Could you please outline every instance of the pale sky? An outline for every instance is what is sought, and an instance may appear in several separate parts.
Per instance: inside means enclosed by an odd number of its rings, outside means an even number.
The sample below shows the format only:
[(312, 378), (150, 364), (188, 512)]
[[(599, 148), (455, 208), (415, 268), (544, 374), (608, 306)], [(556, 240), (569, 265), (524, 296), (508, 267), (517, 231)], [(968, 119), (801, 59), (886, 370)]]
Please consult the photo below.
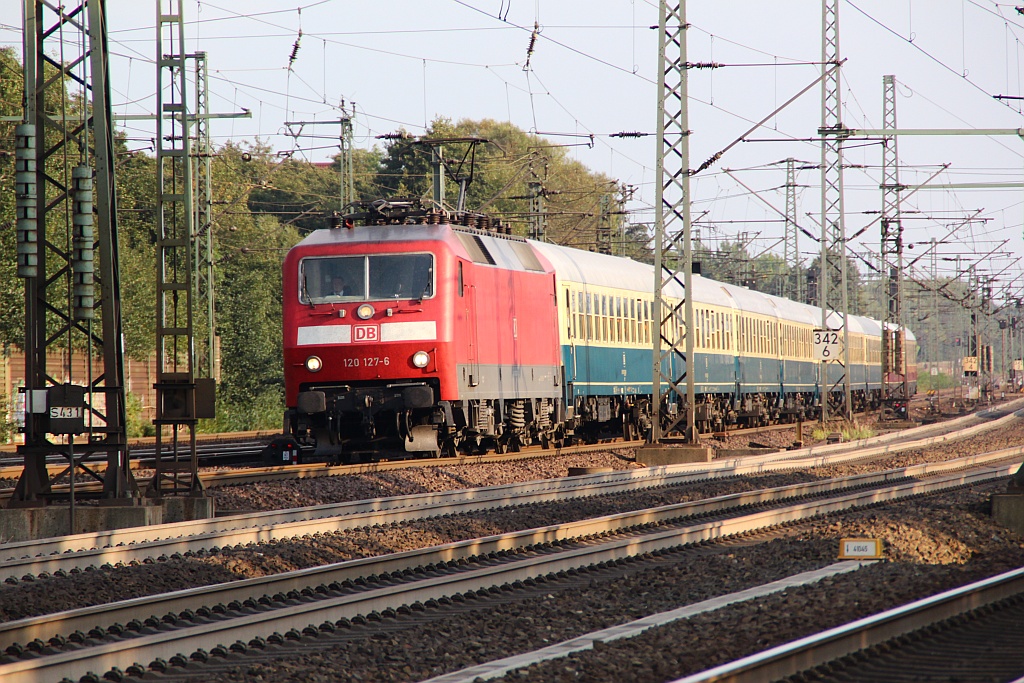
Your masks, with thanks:
[[(213, 121), (214, 143), (259, 137), (281, 152), (321, 162), (337, 152), (337, 126), (306, 127), (300, 137), (289, 137), (284, 121), (338, 120), (341, 101), (355, 106), (356, 146), (380, 144), (376, 136), (403, 128), (417, 135), (433, 117), (506, 120), (570, 148), (576, 160), (635, 188), (632, 221), (653, 221), (655, 138), (619, 139), (608, 136), (621, 131), (656, 131), (657, 3), (644, 0), (334, 0), (291, 4), (277, 0), (248, 0), (244, 3), (183, 0), (187, 52), (207, 51), (213, 113), (252, 111), (252, 118)], [(900, 128), (1020, 128), (1022, 100), (995, 100), (993, 95), (1023, 96), (1024, 18), (1011, 4), (970, 0), (856, 0), (839, 6), (845, 124), (852, 128), (881, 128), (883, 74), (897, 76), (897, 117)], [(722, 149), (820, 75), (821, 2), (806, 0), (696, 0), (687, 4), (689, 61), (724, 63), (722, 69), (690, 71), (691, 168)], [(820, 87), (815, 87), (754, 134), (693, 180), (694, 216), (703, 216), (702, 236), (734, 240), (740, 231), (756, 237), (752, 251), (770, 248), (783, 234), (777, 214), (725, 172), (725, 168), (779, 209), (784, 209), (784, 159), (791, 157), (817, 165), (821, 145), (812, 141), (821, 122)], [(953, 232), (940, 250), (945, 258), (985, 254), (1007, 239), (1010, 256), (984, 261), (1006, 283), (1023, 271), (1013, 260), (1024, 254), (1024, 188), (980, 190), (923, 190), (906, 200), (904, 222), (910, 258), (931, 238), (945, 238), (954, 221), (978, 212), (979, 220)], [(915, 186), (949, 163), (933, 184), (1024, 181), (1024, 141), (1016, 137), (928, 137), (900, 137), (901, 183)], [(115, 114), (153, 113), (156, 2), (110, 0), (108, 14)], [(879, 142), (852, 141), (846, 153), (847, 231), (851, 236), (875, 218), (881, 207)], [(0, 44), (21, 48), (20, 1), (0, 0)], [(807, 169), (799, 174), (799, 216), (820, 213), (820, 171)], [(127, 129), (135, 147), (148, 148), (152, 127), (133, 121)], [(853, 249), (878, 251), (877, 224), (855, 241)], [(800, 247), (807, 261), (818, 246), (802, 235)], [(527, 52), (535, 22), (540, 29), (527, 65)], [(919, 274), (927, 274), (928, 257), (919, 261)], [(939, 267), (949, 273), (952, 261), (941, 261)]]

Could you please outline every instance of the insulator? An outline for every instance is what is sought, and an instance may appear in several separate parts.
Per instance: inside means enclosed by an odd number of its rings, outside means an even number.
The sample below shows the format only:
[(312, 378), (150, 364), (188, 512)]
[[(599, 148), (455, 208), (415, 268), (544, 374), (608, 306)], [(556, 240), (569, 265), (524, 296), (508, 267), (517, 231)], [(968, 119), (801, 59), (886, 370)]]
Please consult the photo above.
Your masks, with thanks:
[(615, 138), (636, 138), (645, 137), (651, 134), (637, 131), (621, 131), (623, 132), (614, 133), (609, 136)]
[(293, 47), (289, 59), (289, 69), (292, 67), (297, 58), (297, 55), (300, 48), (300, 43), (302, 35), (302, 31), (300, 29), (296, 40), (293, 45)]
[(16, 156), (15, 179), (17, 251), (17, 276), (27, 278), (38, 277), (38, 253), (37, 182), (35, 150), (36, 146), (35, 126), (31, 124), (21, 124), (16, 127)]
[(491, 224), (489, 216), (484, 215), (479, 217), (479, 226), (481, 229), (488, 230), (491, 228)]
[(523, 401), (515, 401), (510, 405), (509, 414), (509, 421), (513, 428), (520, 429), (525, 428), (526, 424), (526, 413)]
[(75, 167), (72, 172), (73, 184), (73, 252), (72, 263), (74, 310), (74, 320), (90, 320), (94, 318), (94, 243), (93, 189), (92, 168), (83, 165)]

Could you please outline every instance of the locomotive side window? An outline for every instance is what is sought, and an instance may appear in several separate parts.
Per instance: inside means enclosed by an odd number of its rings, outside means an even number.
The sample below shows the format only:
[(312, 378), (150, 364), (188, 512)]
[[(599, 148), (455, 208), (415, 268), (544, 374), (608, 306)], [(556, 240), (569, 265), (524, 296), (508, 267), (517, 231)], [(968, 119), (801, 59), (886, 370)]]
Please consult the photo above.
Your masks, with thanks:
[(458, 263), (458, 294), (461, 298), (464, 296), (464, 283), (463, 264), (460, 260)]

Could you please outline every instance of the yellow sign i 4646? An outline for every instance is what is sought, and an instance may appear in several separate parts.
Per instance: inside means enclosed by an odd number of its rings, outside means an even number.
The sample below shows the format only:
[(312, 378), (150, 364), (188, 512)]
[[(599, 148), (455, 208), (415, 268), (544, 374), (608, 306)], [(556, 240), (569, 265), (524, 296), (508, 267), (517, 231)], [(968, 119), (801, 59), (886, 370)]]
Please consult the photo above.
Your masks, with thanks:
[(882, 543), (880, 539), (862, 538), (845, 538), (840, 540), (840, 546), (839, 559), (882, 559)]

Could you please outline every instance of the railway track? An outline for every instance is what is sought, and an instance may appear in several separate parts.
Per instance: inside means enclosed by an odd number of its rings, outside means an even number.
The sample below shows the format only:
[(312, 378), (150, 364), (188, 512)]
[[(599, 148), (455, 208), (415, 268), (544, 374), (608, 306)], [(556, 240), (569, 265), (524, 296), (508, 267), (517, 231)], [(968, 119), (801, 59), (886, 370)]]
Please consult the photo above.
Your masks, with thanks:
[[(246, 484), (279, 480), (377, 472), (424, 466), (449, 466), (503, 462), (553, 455), (565, 455), (639, 447), (644, 441), (603, 441), (596, 444), (584, 444), (554, 449), (545, 449), (538, 445), (527, 447), (516, 453), (473, 455), (465, 455), (451, 458), (417, 459), (404, 458), (348, 465), (329, 465), (321, 462), (278, 466), (253, 466), (232, 470), (201, 470), (204, 485), (212, 487), (235, 484)], [(203, 435), (198, 446), (201, 466), (222, 466), (256, 461), (272, 434), (268, 432), (244, 432), (231, 435)], [(911, 437), (935, 430), (951, 430), (984, 416), (1011, 410), (1024, 403), (1024, 398), (998, 405), (970, 414), (939, 423), (934, 423), (906, 431)], [(148, 439), (133, 443), (131, 466), (136, 471), (150, 469), (153, 464), (153, 448)], [(715, 438), (726, 436), (755, 436), (760, 432), (795, 429), (797, 424), (782, 424), (749, 429), (742, 429), (708, 435)], [(23, 465), (13, 458), (0, 458), (0, 480), (16, 480), (22, 473)], [(859, 444), (876, 444), (909, 437), (902, 432), (893, 432), (854, 443)], [(86, 496), (102, 490), (98, 482), (76, 482), (76, 493)], [(51, 477), (66, 470), (67, 464), (58, 458), (46, 468)], [(0, 489), (0, 502), (9, 499), (14, 488)], [(92, 467), (98, 472), (105, 470), (105, 463), (97, 462)], [(55, 485), (54, 491), (68, 493), (67, 485)], [(136, 478), (142, 487), (149, 481), (145, 475)], [(0, 446), (0, 452), (13, 451), (14, 446)]]
[[(261, 466), (224, 470), (209, 470), (200, 472), (204, 485), (210, 487), (256, 483), (292, 479), (380, 472), (427, 466), (454, 466), (503, 462), (555, 455), (564, 455), (634, 448), (644, 445), (643, 441), (609, 441), (601, 443), (571, 446), (558, 449), (544, 449), (539, 446), (532, 446), (515, 453), (474, 455), (467, 455), (450, 458), (389, 460), (349, 465), (330, 465), (321, 463), (275, 466)], [(956, 430), (973, 421), (1005, 413), (1024, 403), (1020, 400), (944, 422), (924, 426), (902, 432), (894, 432), (839, 446), (820, 446), (795, 450), (787, 453), (823, 453), (838, 449), (885, 443), (917, 438), (921, 435), (938, 431)], [(13, 479), (21, 474), (21, 466), (0, 467), (0, 479)], [(76, 485), (76, 490), (83, 495), (100, 490), (98, 483), (84, 482)], [(261, 443), (256, 445), (233, 445), (235, 456), (246, 449), (253, 449), (254, 454), (264, 447)], [(8, 499), (14, 489), (0, 489), (0, 501)], [(66, 466), (55, 464), (47, 466), (52, 475), (58, 473)], [(132, 461), (136, 470), (152, 462)], [(768, 429), (791, 428), (795, 425), (774, 425)], [(54, 489), (62, 493), (68, 489), (65, 485), (57, 485)], [(144, 475), (137, 479), (143, 486), (148, 480)]]
[[(913, 439), (884, 436), (858, 442), (818, 446), (812, 448), (717, 461), (628, 470), (457, 491), (382, 498), (276, 511), (247, 513), (218, 518), (114, 530), (4, 544), (0, 548), (0, 580), (107, 564), (126, 563), (164, 555), (183, 554), (217, 546), (255, 543), (366, 525), (367, 514), (381, 524), (512, 505), (578, 498), (673, 485), (701, 480), (784, 471), (860, 460), (941, 443), (1003, 426), (1018, 418), (1012, 413), (994, 420), (944, 434)], [(239, 477), (261, 477), (245, 471), (227, 474), (236, 482)], [(350, 468), (356, 465), (321, 470)]]
[(420, 611), (443, 601), (461, 601), (481, 593), (522, 590), (549, 577), (607, 567), (679, 548), (683, 545), (755, 532), (852, 508), (869, 506), (1007, 476), (1018, 463), (990, 464), (1022, 453), (1020, 448), (960, 460), (735, 495), (632, 512), (309, 569), (21, 620), (0, 626), (0, 642), (7, 647), (8, 659), (21, 652), (29, 658), (0, 665), (0, 677), (7, 681), (76, 679), (85, 672), (134, 667), (136, 675), (147, 670), (141, 663), (152, 662), (155, 669), (260, 648), (269, 634), (280, 633), (281, 640), (322, 639), (367, 615)]
[(680, 679), (674, 683), (759, 683), (763, 681), (806, 681), (864, 683), (931, 680), (968, 681), (1017, 681), (1024, 673), (1019, 654), (1023, 638), (1019, 626), (1024, 616), (1024, 567), (1006, 573), (951, 590), (696, 674)]
[[(346, 465), (331, 465), (320, 462), (292, 465), (260, 466), (230, 469), (201, 470), (200, 475), (205, 487), (247, 484), (282, 480), (358, 474), (389, 471), (413, 467), (465, 465), (512, 461), (554, 455), (564, 455), (634, 448), (643, 445), (642, 441), (621, 441), (582, 445), (546, 450), (539, 447), (531, 448), (515, 453), (458, 456), (453, 458), (417, 459), (406, 459)], [(102, 485), (97, 482), (76, 482), (76, 493), (81, 496), (102, 491)], [(21, 466), (0, 468), (0, 479), (16, 479), (22, 471)], [(258, 446), (237, 446), (230, 457), (238, 457), (238, 453), (251, 449), (255, 455), (263, 448), (262, 444)], [(46, 467), (52, 476), (66, 470), (66, 465), (52, 464)], [(152, 461), (133, 461), (133, 468), (137, 471), (152, 467)], [(9, 499), (14, 488), (0, 489), (0, 501)], [(69, 493), (69, 487), (64, 484), (56, 484), (52, 489), (59, 493)], [(149, 476), (135, 476), (141, 489), (149, 482)], [(105, 467), (99, 467), (96, 471), (102, 471)]]

